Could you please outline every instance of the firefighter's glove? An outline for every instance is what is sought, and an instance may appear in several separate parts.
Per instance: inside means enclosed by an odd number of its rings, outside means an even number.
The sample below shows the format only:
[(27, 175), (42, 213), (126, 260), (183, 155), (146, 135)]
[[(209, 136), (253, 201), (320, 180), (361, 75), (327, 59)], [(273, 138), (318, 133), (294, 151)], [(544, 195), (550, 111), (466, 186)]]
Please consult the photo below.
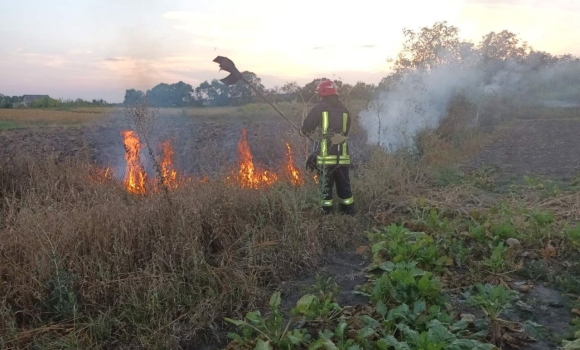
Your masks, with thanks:
[(315, 153), (311, 154), (310, 154), (306, 162), (306, 169), (309, 171), (313, 172), (318, 171), (317, 160), (317, 154)]

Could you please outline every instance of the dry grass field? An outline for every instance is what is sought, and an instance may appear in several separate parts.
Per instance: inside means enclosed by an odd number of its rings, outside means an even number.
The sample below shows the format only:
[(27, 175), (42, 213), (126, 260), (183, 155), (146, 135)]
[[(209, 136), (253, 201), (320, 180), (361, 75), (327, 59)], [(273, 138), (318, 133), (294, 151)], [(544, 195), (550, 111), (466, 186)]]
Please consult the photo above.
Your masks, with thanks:
[(109, 111), (107, 108), (100, 109), (81, 111), (83, 110), (75, 111), (49, 110), (35, 109), (0, 109), (0, 129), (5, 129), (36, 126), (60, 126), (79, 125), (93, 123), (100, 121)]

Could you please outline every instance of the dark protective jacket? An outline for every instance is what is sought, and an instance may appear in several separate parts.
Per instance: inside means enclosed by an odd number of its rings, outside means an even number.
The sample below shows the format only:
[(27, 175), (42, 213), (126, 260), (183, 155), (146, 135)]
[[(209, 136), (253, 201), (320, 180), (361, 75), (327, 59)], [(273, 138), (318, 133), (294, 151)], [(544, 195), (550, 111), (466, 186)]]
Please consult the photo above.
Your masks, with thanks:
[(310, 112), (304, 121), (300, 131), (301, 135), (311, 135), (317, 132), (320, 133), (321, 140), (317, 146), (317, 165), (335, 165), (346, 166), (350, 165), (350, 160), (347, 140), (339, 144), (332, 144), (330, 138), (336, 134), (341, 134), (347, 137), (350, 130), (351, 121), (350, 114), (347, 108), (339, 101), (338, 96), (329, 96), (323, 98)]

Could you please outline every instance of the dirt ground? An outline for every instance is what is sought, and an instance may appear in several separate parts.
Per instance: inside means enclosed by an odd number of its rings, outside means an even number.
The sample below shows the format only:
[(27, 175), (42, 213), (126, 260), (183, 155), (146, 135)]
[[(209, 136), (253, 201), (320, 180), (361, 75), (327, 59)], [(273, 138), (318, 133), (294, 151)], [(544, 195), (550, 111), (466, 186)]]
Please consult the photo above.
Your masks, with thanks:
[(473, 161), (470, 165), (475, 168), (485, 166), (496, 168), (500, 174), (512, 174), (520, 177), (524, 175), (533, 176), (545, 176), (555, 180), (569, 180), (580, 174), (580, 112), (577, 118), (544, 120), (527, 119), (519, 119), (510, 127), (505, 136), (485, 148)]
[[(157, 155), (161, 154), (159, 146), (163, 141), (170, 140), (175, 152), (174, 163), (177, 170), (186, 174), (196, 174), (211, 175), (237, 165), (237, 144), (242, 134), (242, 129), (247, 129), (247, 138), (256, 166), (275, 169), (285, 160), (286, 142), (291, 145), (294, 158), (299, 165), (303, 164), (309, 152), (310, 143), (287, 125), (276, 119), (269, 121), (254, 121), (231, 119), (226, 121), (207, 118), (188, 118), (160, 115), (153, 129), (149, 141)], [(107, 117), (99, 124), (72, 126), (21, 128), (0, 130), (0, 160), (7, 161), (16, 153), (41, 153), (45, 155), (52, 154), (61, 159), (68, 157), (85, 156), (100, 166), (113, 168), (115, 174), (121, 174), (125, 167), (123, 142), (120, 134), (121, 130), (134, 129), (120, 112)], [(152, 171), (149, 157), (142, 151), (142, 162), (148, 171)], [(351, 145), (364, 142), (362, 135), (354, 135), (351, 139)]]

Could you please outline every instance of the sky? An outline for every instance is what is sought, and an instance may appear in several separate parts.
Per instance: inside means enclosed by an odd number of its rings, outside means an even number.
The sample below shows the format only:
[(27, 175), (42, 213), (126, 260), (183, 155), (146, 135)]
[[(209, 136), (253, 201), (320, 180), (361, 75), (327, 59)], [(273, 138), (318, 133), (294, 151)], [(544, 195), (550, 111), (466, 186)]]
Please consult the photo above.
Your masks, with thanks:
[(230, 57), (239, 69), (252, 71), (259, 76), (266, 87), (280, 86), (289, 80), (303, 84), (322, 76), (352, 83), (359, 81), (378, 83), (390, 70), (389, 58), (394, 58), (402, 47), (404, 28), (416, 30), (439, 21), (446, 21), (459, 28), (461, 39), (477, 42), (486, 32), (508, 30), (517, 34), (535, 49), (556, 54), (569, 53), (580, 56), (580, 0), (409, 0), (405, 1), (379, 0), (296, 0), (288, 1), (266, 0), (34, 0), (5, 1), (0, 8), (0, 93), (7, 95), (47, 94), (54, 98), (104, 99), (110, 102), (122, 102), (126, 89), (148, 90), (160, 82), (171, 83), (183, 81), (195, 87), (204, 81), (226, 76), (212, 60), (218, 55)]

